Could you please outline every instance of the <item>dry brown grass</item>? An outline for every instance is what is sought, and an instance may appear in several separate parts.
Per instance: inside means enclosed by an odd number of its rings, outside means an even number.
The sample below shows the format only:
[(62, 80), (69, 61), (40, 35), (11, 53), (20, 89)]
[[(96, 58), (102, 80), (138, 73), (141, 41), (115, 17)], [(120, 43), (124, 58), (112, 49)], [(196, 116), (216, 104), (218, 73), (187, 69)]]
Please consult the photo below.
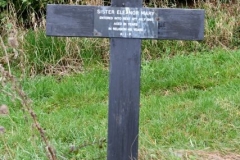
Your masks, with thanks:
[(205, 26), (205, 42), (208, 46), (213, 47), (217, 47), (217, 46), (221, 47), (228, 48), (235, 45), (233, 39), (234, 41), (234, 37), (236, 37), (240, 38), (239, 35), (240, 35), (239, 31), (240, 25), (240, 3), (233, 4), (229, 4), (215, 3), (207, 2), (209, 3), (204, 3), (203, 7), (204, 7), (206, 13)]
[[(64, 46), (65, 50), (57, 50), (50, 54), (60, 54), (62, 58), (55, 59), (54, 62), (50, 60), (45, 62), (46, 61), (37, 62), (37, 65), (43, 64), (40, 69), (36, 67), (36, 62), (32, 62), (35, 58), (29, 58), (29, 55), (38, 50), (41, 54), (45, 48), (52, 47), (50, 46), (44, 46), (44, 48), (38, 48), (37, 43), (34, 48), (32, 43), (26, 40), (26, 36), (30, 33), (18, 19), (13, 4), (9, 4), (7, 16), (1, 21), (1, 47), (4, 50), (0, 50), (0, 61), (3, 65), (7, 66), (10, 73), (12, 64), (21, 69), (21, 73), (33, 75), (41, 73), (48, 74), (60, 75), (75, 72), (81, 72), (86, 60), (82, 57), (83, 53), (91, 51), (97, 53), (91, 56), (93, 60), (97, 54), (105, 66), (109, 61), (109, 39), (91, 39), (85, 40), (77, 38), (57, 38)], [(183, 4), (176, 1), (159, 0), (161, 1), (151, 0), (143, 5), (147, 7), (186, 7), (187, 4), (189, 8), (200, 8), (205, 9), (205, 37), (203, 42), (193, 42), (181, 41), (161, 43), (161, 47), (157, 41), (152, 41), (150, 46), (143, 46), (143, 55), (148, 59), (156, 58), (160, 57), (159, 52), (164, 52), (164, 54), (174, 55), (177, 51), (182, 50), (186, 53), (198, 50), (210, 50), (217, 47), (228, 49), (238, 49), (240, 45), (240, 1), (230, 1), (227, 3), (221, 3), (221, 1), (214, 0), (200, 1), (191, 1), (195, 3)], [(46, 20), (44, 18), (39, 19), (34, 12), (29, 12), (30, 21), (31, 19), (32, 28), (35, 32), (35, 40), (42, 38), (39, 35), (43, 34), (42, 30), (45, 30)], [(75, 0), (64, 1), (69, 4), (96, 5), (106, 5), (110, 1), (98, 0), (85, 0), (81, 1)], [(171, 53), (165, 53), (166, 48), (175, 47), (175, 49), (171, 49)], [(52, 45), (57, 45), (57, 43), (53, 42)], [(156, 47), (161, 49), (151, 49)], [(44, 42), (47, 39), (43, 39)]]

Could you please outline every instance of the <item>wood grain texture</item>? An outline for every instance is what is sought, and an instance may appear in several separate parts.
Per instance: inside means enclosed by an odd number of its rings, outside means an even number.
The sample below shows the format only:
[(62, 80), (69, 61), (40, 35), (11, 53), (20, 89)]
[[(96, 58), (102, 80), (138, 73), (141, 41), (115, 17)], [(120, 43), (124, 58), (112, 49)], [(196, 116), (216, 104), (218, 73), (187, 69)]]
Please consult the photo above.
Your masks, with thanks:
[(131, 158), (133, 159), (137, 159), (138, 147), (138, 137), (139, 111), (140, 89), (140, 79), (141, 49), (141, 40), (137, 39), (128, 39), (112, 38), (111, 41), (110, 64), (110, 76), (109, 97), (108, 138), (108, 160), (126, 160)]
[[(108, 147), (107, 160), (138, 160), (138, 144), (139, 122), (139, 115), (140, 93), (140, 75), (141, 53), (141, 39), (135, 39), (110, 38), (110, 73), (109, 96), (109, 102), (108, 125)], [(133, 6), (133, 7), (142, 5), (142, 0), (112, 0), (112, 6), (120, 7), (125, 6)]]
[[(140, 92), (140, 76), (141, 54), (141, 39), (136, 39), (110, 38), (110, 73), (109, 96), (109, 102), (108, 125), (108, 147), (107, 160), (129, 160), (138, 159), (138, 138), (139, 114)], [(112, 0), (112, 6), (122, 7), (122, 5), (134, 7), (138, 7), (142, 5), (142, 0)]]
[[(93, 35), (94, 27), (94, 10), (95, 6), (58, 5), (47, 5), (47, 35), (54, 36), (63, 36), (86, 37), (100, 37)], [(181, 40), (202, 40), (204, 36), (204, 10), (192, 9), (163, 9), (159, 8), (161, 9), (157, 9), (160, 20), (158, 28), (158, 38), (154, 39), (169, 39), (174, 40), (172, 39)], [(113, 6), (117, 6), (121, 4), (122, 5), (118, 7), (123, 7), (123, 5), (129, 7), (133, 7), (133, 3), (127, 2), (123, 3), (120, 1), (116, 2), (112, 2)]]
[(70, 36), (77, 37), (92, 37), (93, 33), (94, 7), (85, 6), (67, 5), (47, 5), (47, 14), (46, 19), (47, 23), (46, 28), (46, 34), (52, 36), (67, 36), (72, 37)]
[(202, 40), (204, 37), (204, 10), (188, 9), (158, 9), (158, 14), (160, 19), (160, 23), (162, 23), (158, 25), (158, 39), (162, 39), (181, 40)]

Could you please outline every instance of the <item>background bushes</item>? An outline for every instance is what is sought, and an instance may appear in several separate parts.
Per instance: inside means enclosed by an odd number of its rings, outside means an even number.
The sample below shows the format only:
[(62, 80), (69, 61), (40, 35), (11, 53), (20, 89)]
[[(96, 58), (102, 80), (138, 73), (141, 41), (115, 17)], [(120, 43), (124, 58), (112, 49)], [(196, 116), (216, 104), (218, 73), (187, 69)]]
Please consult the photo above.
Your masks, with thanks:
[[(32, 22), (32, 18), (38, 21), (40, 21), (45, 17), (46, 9), (46, 5), (49, 4), (68, 4), (89, 5), (106, 5), (104, 6), (110, 5), (111, 1), (109, 0), (37, 0), (39, 1), (33, 0), (0, 0), (1, 19), (12, 10), (13, 10), (17, 17), (19, 23), (23, 25), (28, 28), (34, 25)], [(199, 8), (203, 8), (203, 4), (214, 4), (218, 9), (223, 3), (225, 8), (227, 8), (231, 10), (238, 2), (235, 0), (212, 0), (208, 1), (204, 0), (205, 1), (197, 0), (143, 0), (143, 5), (147, 7), (182, 7)]]
[[(45, 34), (45, 24), (46, 4), (55, 3), (59, 4), (100, 5), (110, 5), (110, 0), (38, 0), (20, 0), (16, 1), (10, 0), (0, 0), (0, 32), (3, 42), (0, 47), (4, 49), (0, 49), (0, 63), (12, 68), (16, 68), (27, 75), (44, 74), (61, 74), (67, 72), (77, 72), (82, 70), (86, 66), (99, 62), (107, 66), (109, 58), (109, 43), (108, 39), (67, 38), (53, 37), (47, 37)], [(203, 41), (166, 41), (144, 40), (142, 44), (142, 55), (145, 60), (160, 58), (163, 56), (172, 56), (178, 54), (188, 54), (192, 52), (210, 51), (214, 48), (235, 49), (240, 49), (240, 1), (231, 0), (207, 0), (203, 1), (197, 0), (145, 0), (143, 4), (146, 7), (172, 7), (205, 9), (205, 36)]]

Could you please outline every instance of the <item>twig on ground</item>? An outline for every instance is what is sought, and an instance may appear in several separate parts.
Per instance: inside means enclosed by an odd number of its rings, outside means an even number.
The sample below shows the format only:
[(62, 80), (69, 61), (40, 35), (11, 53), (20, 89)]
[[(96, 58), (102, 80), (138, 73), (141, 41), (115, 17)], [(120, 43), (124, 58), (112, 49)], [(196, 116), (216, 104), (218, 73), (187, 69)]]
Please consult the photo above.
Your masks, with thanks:
[(57, 160), (56, 154), (54, 149), (50, 144), (49, 140), (48, 140), (43, 128), (41, 126), (39, 122), (38, 121), (37, 116), (33, 110), (31, 106), (32, 105), (31, 102), (30, 98), (26, 95), (22, 88), (20, 84), (17, 80), (10, 72), (6, 71), (5, 71), (4, 67), (0, 64), (0, 71), (2, 78), (2, 85), (6, 82), (10, 83), (13, 91), (17, 94), (22, 105), (24, 109), (25, 110), (29, 113), (32, 119), (35, 126), (39, 132), (42, 140), (45, 143), (47, 155), (49, 160)]
[(1, 44), (5, 54), (8, 67), (8, 71), (11, 75), (11, 70), (10, 65), (9, 58), (6, 47), (4, 44), (2, 37), (3, 36), (0, 36)]

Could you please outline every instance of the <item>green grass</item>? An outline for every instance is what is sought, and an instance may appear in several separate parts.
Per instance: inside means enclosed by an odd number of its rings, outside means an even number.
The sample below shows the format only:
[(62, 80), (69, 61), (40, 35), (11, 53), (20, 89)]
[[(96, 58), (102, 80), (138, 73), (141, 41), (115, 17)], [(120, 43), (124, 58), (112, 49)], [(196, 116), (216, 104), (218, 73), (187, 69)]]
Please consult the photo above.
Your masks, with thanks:
[(153, 146), (157, 147), (154, 151), (158, 152), (160, 148), (168, 148), (192, 150), (202, 150), (207, 148), (210, 150), (231, 150), (240, 153), (240, 133), (239, 135), (240, 127), (240, 102), (239, 98), (240, 94), (239, 90), (240, 84), (240, 68), (239, 61), (240, 57), (239, 52), (227, 52), (217, 51), (213, 54), (201, 54), (185, 56), (176, 56), (172, 58), (165, 58), (160, 61), (155, 61), (146, 65), (146, 72), (143, 67), (142, 78), (142, 100), (140, 134), (142, 139), (141, 145), (148, 150), (153, 150)]
[[(218, 151), (222, 153), (234, 152), (240, 154), (240, 82), (240, 50), (234, 51), (215, 50), (211, 52), (192, 53), (188, 55), (162, 56), (162, 58), (150, 61), (143, 61), (142, 65), (141, 82), (141, 103), (140, 114), (139, 155), (139, 159), (182, 159), (175, 152), (180, 150), (193, 151), (203, 150), (207, 152)], [(106, 144), (103, 140), (107, 138), (108, 81), (108, 70), (100, 65), (97, 64), (89, 69), (86, 68), (82, 73), (78, 74), (60, 77), (40, 76), (26, 79), (22, 82), (22, 86), (33, 102), (33, 108), (37, 115), (42, 126), (45, 130), (51, 143), (55, 147), (58, 159), (106, 159)], [(17, 101), (12, 102), (10, 98), (3, 94), (0, 94), (0, 102), (7, 104), (10, 108), (10, 115), (6, 117), (0, 117), (0, 124), (6, 128), (6, 133), (0, 136), (0, 159), (46, 159), (44, 150), (44, 146), (37, 131), (32, 125), (31, 121), (26, 121)], [(194, 154), (188, 159), (197, 159), (198, 155)], [(79, 148), (73, 152), (70, 152), (70, 147)]]

